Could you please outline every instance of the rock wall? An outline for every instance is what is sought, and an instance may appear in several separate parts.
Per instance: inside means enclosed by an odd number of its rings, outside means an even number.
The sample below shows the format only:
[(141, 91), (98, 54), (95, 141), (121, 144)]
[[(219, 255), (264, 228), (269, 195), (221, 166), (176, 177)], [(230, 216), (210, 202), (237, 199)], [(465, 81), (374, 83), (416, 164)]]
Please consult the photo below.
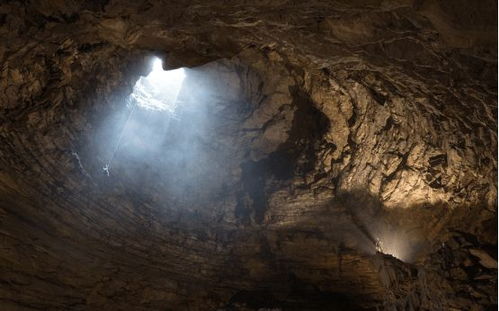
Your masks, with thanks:
[[(6, 310), (454, 310), (491, 310), (497, 307), (497, 34), (496, 2), (486, 1), (374, 1), (193, 1), (50, 1), (8, 1), (0, 4), (0, 237), (0, 306)], [(164, 121), (144, 111), (132, 116), (139, 129), (152, 120), (166, 131), (157, 144), (150, 138), (136, 138), (152, 152), (127, 155), (125, 151), (138, 149), (132, 140), (126, 142), (108, 177), (101, 172), (129, 112), (124, 106), (138, 77), (148, 74), (152, 55), (163, 57), (165, 70), (189, 66), (176, 117)]]

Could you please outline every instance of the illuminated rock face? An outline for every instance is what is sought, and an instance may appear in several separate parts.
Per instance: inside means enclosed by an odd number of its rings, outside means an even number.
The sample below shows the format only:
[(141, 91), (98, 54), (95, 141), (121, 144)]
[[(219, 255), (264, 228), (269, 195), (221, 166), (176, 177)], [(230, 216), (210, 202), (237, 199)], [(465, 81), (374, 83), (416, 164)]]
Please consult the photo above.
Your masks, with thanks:
[[(298, 3), (265, 0), (258, 3), (206, 1), (184, 3), (116, 1), (85, 2), (35, 1), (27, 6), (11, 0), (0, 5), (1, 72), (0, 121), (0, 309), (5, 310), (424, 310), (495, 310), (497, 305), (497, 114), (497, 35), (496, 4), (492, 1), (453, 1), (452, 5), (439, 1), (313, 1)], [(126, 107), (136, 82), (151, 70), (151, 56), (163, 57), (166, 69), (187, 68), (174, 113)], [(113, 158), (109, 176), (101, 168)]]

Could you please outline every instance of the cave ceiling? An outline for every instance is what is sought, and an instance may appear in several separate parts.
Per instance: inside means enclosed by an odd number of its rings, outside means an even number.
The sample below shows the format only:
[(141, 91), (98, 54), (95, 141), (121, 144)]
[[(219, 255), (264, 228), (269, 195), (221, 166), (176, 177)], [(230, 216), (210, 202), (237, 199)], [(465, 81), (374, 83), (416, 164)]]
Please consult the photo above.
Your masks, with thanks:
[[(497, 1), (392, 0), (230, 1), (107, 1), (11, 0), (0, 3), (0, 310), (497, 310)], [(137, 86), (151, 73), (154, 60), (162, 60), (161, 70), (181, 70), (183, 79), (171, 93), (174, 105), (165, 110), (139, 107)]]

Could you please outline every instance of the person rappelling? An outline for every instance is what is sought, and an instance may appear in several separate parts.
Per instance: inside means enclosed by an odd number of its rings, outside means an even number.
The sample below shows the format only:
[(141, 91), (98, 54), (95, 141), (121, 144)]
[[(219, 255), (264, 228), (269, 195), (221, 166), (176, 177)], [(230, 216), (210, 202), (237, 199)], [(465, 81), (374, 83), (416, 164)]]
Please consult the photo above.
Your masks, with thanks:
[(124, 124), (119, 136), (118, 140), (109, 160), (102, 169), (105, 175), (109, 177), (110, 176), (110, 172), (111, 164), (114, 159), (116, 154), (118, 151), (121, 144), (122, 138), (123, 140), (124, 133), (131, 118), (136, 106), (136, 103), (132, 102), (131, 101), (131, 106), (130, 111)]
[(104, 173), (108, 176), (110, 176), (110, 166), (111, 165), (107, 164), (102, 168)]

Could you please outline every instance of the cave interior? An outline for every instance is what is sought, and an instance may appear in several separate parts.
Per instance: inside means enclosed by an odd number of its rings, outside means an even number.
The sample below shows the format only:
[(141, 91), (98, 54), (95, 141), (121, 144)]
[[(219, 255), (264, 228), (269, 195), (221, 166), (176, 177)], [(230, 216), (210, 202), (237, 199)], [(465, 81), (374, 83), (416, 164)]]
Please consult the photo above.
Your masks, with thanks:
[(222, 1), (103, 0), (81, 1), (38, 0), (0, 2), (0, 311), (59, 310), (270, 311), (383, 310), (497, 310), (497, 1), (445, 0), (294, 0)]

